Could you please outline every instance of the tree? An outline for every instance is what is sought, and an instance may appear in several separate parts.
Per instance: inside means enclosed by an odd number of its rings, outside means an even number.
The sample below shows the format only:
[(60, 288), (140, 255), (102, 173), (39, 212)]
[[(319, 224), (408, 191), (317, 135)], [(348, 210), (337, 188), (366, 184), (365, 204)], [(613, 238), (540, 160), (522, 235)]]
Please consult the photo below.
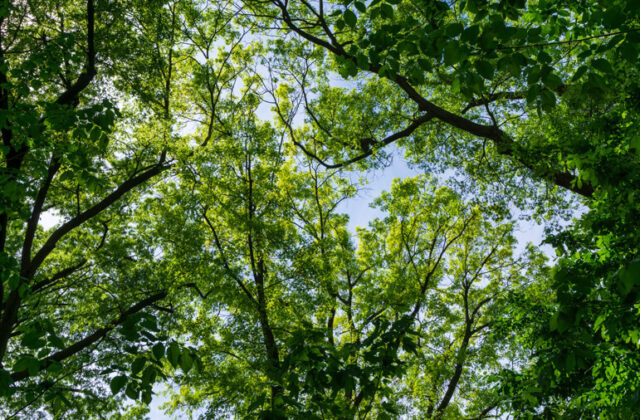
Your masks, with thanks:
[(637, 286), (640, 279), (638, 268), (637, 230), (632, 227), (639, 216), (635, 199), (638, 187), (637, 102), (637, 81), (618, 80), (619, 90), (596, 102), (581, 104), (577, 100), (545, 122), (555, 134), (584, 147), (598, 147), (598, 154), (572, 156), (603, 194), (591, 202), (589, 212), (567, 229), (549, 237), (548, 241), (555, 246), (561, 258), (554, 271), (552, 286), (557, 293), (557, 305), (543, 307), (521, 299), (514, 302), (514, 312), (535, 311), (541, 315), (518, 326), (525, 342), (538, 353), (528, 374), (512, 382), (508, 386), (527, 390), (529, 395), (526, 399), (520, 391), (513, 400), (514, 408), (521, 411), (539, 412), (541, 406), (554, 415), (595, 416), (606, 418), (633, 417), (638, 409), (636, 366), (638, 362), (636, 355), (638, 343), (636, 328)]
[[(402, 131), (373, 140), (381, 146), (410, 136), (417, 128), (437, 121), (458, 136), (468, 135), (493, 143), (490, 154), (505, 156), (539, 178), (586, 197), (592, 197), (594, 188), (588, 181), (575, 175), (575, 164), (562, 160), (557, 163), (553, 146), (542, 138), (542, 145), (520, 132), (520, 121), (535, 118), (529, 111), (548, 112), (566, 92), (579, 92), (584, 97), (592, 98), (602, 94), (608, 86), (603, 76), (614, 72), (610, 60), (616, 56), (633, 67), (637, 53), (638, 32), (635, 26), (636, 13), (632, 3), (614, 1), (586, 7), (579, 2), (568, 5), (551, 2), (491, 2), (487, 1), (429, 2), (373, 1), (368, 4), (361, 2), (309, 2), (291, 3), (274, 0), (266, 6), (260, 2), (247, 2), (256, 14), (280, 22), (285, 31), (329, 53), (343, 77), (354, 77), (361, 71), (375, 75), (389, 83), (400, 94), (396, 98), (404, 102), (409, 124)], [(332, 135), (312, 117), (317, 132), (314, 139), (325, 144)], [(371, 154), (372, 150), (361, 153), (354, 143), (346, 162)], [(324, 154), (311, 153), (324, 161)]]
[[(489, 336), (494, 316), (501, 312), (503, 289), (516, 288), (525, 279), (517, 272), (525, 262), (512, 257), (512, 224), (497, 224), (483, 217), (480, 208), (463, 202), (451, 189), (439, 188), (425, 177), (396, 183), (377, 203), (389, 215), (359, 232), (357, 248), (346, 228), (347, 218), (336, 211), (338, 205), (356, 191), (337, 171), (322, 171), (320, 165), (283, 144), (284, 135), (254, 116), (259, 103), (250, 102), (251, 94), (241, 90), (234, 112), (234, 123), (228, 126), (228, 136), (202, 150), (175, 181), (160, 187), (161, 201), (148, 207), (143, 224), (151, 230), (144, 236), (161, 237), (162, 268), (171, 279), (188, 278), (194, 300), (175, 308), (182, 320), (174, 334), (186, 337), (202, 357), (203, 371), (176, 379), (180, 387), (171, 405), (174, 410), (201, 408), (212, 418), (227, 415), (259, 415), (263, 417), (365, 417), (369, 413), (389, 416), (399, 412), (437, 418), (465, 411), (471, 415), (485, 415), (498, 406), (498, 397), (489, 383), (482, 387), (478, 378), (499, 367), (501, 358), (512, 358), (519, 352), (508, 344), (514, 337)], [(250, 90), (252, 77), (243, 84)]]
[[(2, 131), (0, 166), (0, 299), (0, 393), (3, 397), (3, 415), (33, 415), (42, 407), (54, 415), (84, 418), (93, 410), (105, 413), (121, 408), (107, 398), (106, 380), (115, 392), (128, 382), (114, 378), (114, 370), (131, 376), (125, 394), (150, 402), (153, 378), (161, 376), (163, 357), (151, 357), (167, 336), (157, 335), (155, 313), (165, 312), (170, 285), (153, 270), (154, 253), (151, 244), (134, 240), (138, 230), (131, 222), (148, 190), (149, 180), (156, 180), (195, 149), (184, 129), (183, 112), (191, 106), (180, 90), (194, 86), (190, 73), (210, 75), (208, 88), (215, 99), (222, 101), (234, 76), (224, 71), (241, 34), (229, 32), (227, 23), (232, 11), (223, 7), (203, 11), (198, 2), (121, 2), (117, 4), (96, 0), (83, 3), (56, 0), (40, 2), (4, 2), (0, 10), (0, 124)], [(128, 363), (136, 358), (129, 353), (144, 353), (157, 367), (140, 372), (138, 360), (129, 372)], [(216, 37), (227, 38), (229, 46), (212, 51)], [(211, 62), (191, 61), (207, 47)], [(53, 227), (43, 228), (44, 215), (56, 218)], [(204, 122), (200, 124), (212, 130), (214, 121)]]
[[(493, 413), (586, 417), (631, 417), (637, 410), (637, 300), (640, 281), (636, 230), (639, 162), (637, 57), (640, 37), (637, 0), (592, 2), (524, 1), (251, 1), (210, 4), (198, 1), (128, 0), (124, 2), (51, 0), (38, 2), (4, 2), (0, 7), (0, 397), (3, 416), (141, 417), (157, 380), (184, 385), (173, 407), (206, 407), (211, 415), (357, 417), (410, 415), (425, 418), (485, 417)], [(366, 170), (388, 164), (390, 144), (400, 148), (412, 164), (435, 177), (401, 181), (375, 202), (386, 215), (351, 236), (338, 206), (357, 192), (342, 170)], [(575, 213), (576, 202), (586, 207), (584, 215), (564, 230), (551, 225), (546, 239), (562, 257), (550, 275), (536, 250), (514, 257), (510, 211), (556, 220)], [(57, 218), (53, 226), (44, 228), (44, 215)]]
[[(636, 209), (638, 149), (636, 131), (638, 27), (637, 3), (622, 1), (591, 3), (465, 1), (461, 2), (348, 1), (340, 2), (247, 2), (256, 15), (279, 22), (285, 35), (309, 46), (295, 49), (300, 62), (310, 63), (311, 50), (326, 52), (328, 58), (317, 66), (330, 66), (351, 84), (339, 87), (323, 82), (313, 85), (305, 76), (306, 67), (291, 70), (302, 92), (300, 103), (307, 120), (305, 129), (290, 128), (290, 137), (306, 154), (328, 167), (341, 167), (385, 155), (383, 147), (395, 142), (403, 147), (412, 161), (426, 169), (463, 169), (461, 182), (493, 203), (512, 203), (523, 209), (552, 217), (568, 206), (555, 186), (575, 193), (590, 210), (574, 227), (547, 238), (563, 257), (554, 274), (555, 303), (525, 293), (514, 302), (514, 311), (528, 321), (525, 341), (536, 353), (532, 376), (522, 381), (514, 409), (539, 413), (627, 416), (637, 410), (634, 391), (637, 387), (634, 353), (637, 343), (631, 308), (635, 307), (637, 243), (630, 224), (637, 216)], [(538, 320), (523, 315), (522, 307), (533, 309), (543, 318)], [(623, 364), (609, 354), (629, 355)], [(522, 297), (530, 296), (533, 300), (523, 305)], [(360, 145), (365, 138), (370, 146), (367, 150)]]

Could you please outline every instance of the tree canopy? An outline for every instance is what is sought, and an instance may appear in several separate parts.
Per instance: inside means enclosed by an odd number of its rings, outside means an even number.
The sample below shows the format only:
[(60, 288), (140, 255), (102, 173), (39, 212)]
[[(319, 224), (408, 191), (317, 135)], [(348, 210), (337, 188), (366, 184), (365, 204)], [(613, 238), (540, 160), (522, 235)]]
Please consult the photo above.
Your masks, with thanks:
[[(0, 6), (0, 414), (7, 418), (144, 418), (155, 394), (163, 388), (167, 414), (208, 418), (417, 418), (424, 419), (543, 418), (636, 418), (640, 416), (640, 230), (640, 78), (640, 3), (636, 0), (574, 1), (544, 0), (232, 0), (217, 2), (193, 0), (43, 0), (38, 2), (6, 0)], [(352, 230), (345, 205), (363, 194), (370, 175), (391, 166), (402, 157), (419, 176), (395, 180), (370, 203), (378, 216)], [(544, 243), (555, 251), (554, 259), (519, 238), (522, 219), (545, 224)]]

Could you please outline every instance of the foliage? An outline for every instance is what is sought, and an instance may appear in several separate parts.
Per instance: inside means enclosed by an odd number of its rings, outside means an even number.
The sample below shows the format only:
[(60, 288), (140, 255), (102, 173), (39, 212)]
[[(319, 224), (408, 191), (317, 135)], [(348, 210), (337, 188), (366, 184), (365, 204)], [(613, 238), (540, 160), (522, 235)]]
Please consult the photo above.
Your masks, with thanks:
[[(185, 44), (191, 34), (181, 32), (183, 22), (189, 21), (195, 31), (200, 23), (199, 4), (186, 2), (111, 2), (89, 0), (85, 3), (58, 1), (3, 3), (1, 11), (2, 43), (0, 50), (0, 123), (2, 130), (0, 181), (0, 297), (0, 390), (3, 416), (40, 416), (45, 412), (67, 418), (84, 418), (97, 412), (105, 415), (122, 410), (117, 400), (110, 399), (109, 382), (114, 392), (125, 386), (126, 396), (147, 403), (151, 400), (151, 388), (156, 378), (164, 378), (172, 357), (161, 356), (159, 350), (169, 338), (156, 325), (167, 317), (153, 313), (165, 308), (159, 303), (168, 297), (169, 287), (153, 268), (154, 251), (152, 242), (140, 240), (135, 222), (140, 203), (149, 192), (147, 181), (158, 178), (175, 164), (177, 156), (193, 148), (183, 130), (184, 118), (179, 118), (187, 105), (178, 89), (191, 80), (180, 65), (197, 51), (193, 45)], [(223, 99), (228, 76), (221, 75), (218, 96)], [(192, 352), (174, 343), (171, 348), (188, 358)], [(208, 19), (227, 12), (215, 8), (201, 17)], [(221, 60), (208, 68), (225, 68)]]
[[(317, 418), (484, 418), (488, 416), (634, 418), (640, 403), (638, 301), (640, 290), (639, 215), (640, 107), (637, 60), (640, 46), (639, 1), (477, 0), (445, 1), (366, 0), (294, 1), (47, 0), (35, 2), (6, 1), (0, 5), (0, 410), (8, 418), (143, 418), (158, 382), (171, 387), (168, 411), (204, 412), (206, 417)], [(370, 171), (390, 165), (394, 146), (415, 169), (432, 174), (397, 181), (372, 202), (380, 216), (352, 232), (342, 205), (358, 195)], [(514, 213), (548, 223), (545, 241), (559, 256), (552, 269), (534, 246), (516, 252)]]
[(635, 197), (638, 193), (637, 165), (640, 161), (637, 146), (637, 82), (620, 80), (621, 91), (605, 101), (589, 105), (589, 119), (582, 121), (587, 111), (574, 104), (574, 108), (566, 111), (580, 128), (579, 132), (566, 124), (567, 118), (552, 118), (550, 128), (568, 142), (572, 141), (585, 147), (598, 145), (598, 153), (586, 156), (573, 156), (603, 192), (590, 203), (589, 212), (581, 217), (573, 226), (548, 238), (561, 257), (554, 271), (552, 287), (557, 291), (557, 305), (548, 308), (540, 319), (532, 320), (523, 335), (539, 353), (529, 375), (520, 379), (534, 384), (531, 389), (538, 390), (518, 409), (536, 412), (540, 403), (554, 414), (586, 415), (607, 418), (632, 417), (638, 408), (637, 348), (639, 344), (637, 333), (637, 287), (640, 276), (638, 269), (637, 229), (638, 209)]

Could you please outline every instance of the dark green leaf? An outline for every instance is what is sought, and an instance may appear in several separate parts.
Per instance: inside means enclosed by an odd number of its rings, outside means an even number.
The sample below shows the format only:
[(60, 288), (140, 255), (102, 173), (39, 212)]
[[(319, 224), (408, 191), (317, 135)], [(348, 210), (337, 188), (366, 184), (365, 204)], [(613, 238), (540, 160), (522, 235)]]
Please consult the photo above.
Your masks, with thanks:
[(472, 25), (464, 30), (461, 37), (462, 40), (469, 43), (475, 43), (478, 41), (478, 37), (480, 32), (480, 27), (477, 25)]
[(249, 406), (247, 408), (247, 412), (251, 413), (257, 409), (263, 406), (266, 396), (265, 394), (259, 394), (257, 398), (253, 400)]
[(621, 57), (632, 63), (636, 61), (637, 55), (637, 49), (630, 41), (626, 41), (620, 46), (619, 51)]
[(450, 42), (445, 46), (444, 53), (444, 64), (450, 66), (455, 64), (462, 60), (462, 54), (460, 49), (458, 43), (454, 42)]
[(146, 363), (146, 359), (143, 357), (138, 357), (132, 362), (131, 369), (133, 375), (137, 375), (144, 367)]
[(600, 58), (592, 61), (592, 66), (599, 71), (603, 72), (604, 73), (611, 73), (613, 72), (613, 68), (612, 68), (610, 63), (606, 59)]
[(161, 343), (156, 343), (152, 348), (152, 352), (155, 358), (159, 360), (160, 359), (164, 356), (165, 351), (164, 349), (164, 345)]
[(575, 82), (576, 81), (578, 80), (587, 72), (588, 68), (586, 65), (583, 65), (578, 68), (578, 69), (574, 74), (571, 80)]
[(126, 388), (125, 392), (126, 396), (132, 399), (137, 400), (139, 396), (139, 391), (137, 387), (133, 382), (129, 382), (129, 383)]
[(563, 85), (563, 82), (561, 78), (554, 73), (550, 73), (543, 77), (543, 82), (545, 85), (551, 89), (555, 89)]
[(146, 390), (142, 392), (140, 398), (142, 402), (146, 404), (150, 404), (152, 400), (152, 395), (151, 391), (147, 390)]
[(552, 57), (544, 51), (540, 51), (538, 54), (538, 60), (540, 63), (547, 64), (552, 62)]
[(123, 389), (127, 382), (128, 381), (126, 376), (117, 376), (113, 378), (110, 382), (110, 387), (113, 395), (117, 394)]
[(346, 24), (352, 27), (355, 27), (357, 23), (357, 17), (354, 12), (348, 9), (346, 10), (345, 10), (343, 14), (343, 18)]
[(474, 63), (474, 66), (479, 74), (484, 78), (489, 80), (492, 79), (494, 73), (494, 69), (493, 65), (489, 62), (485, 60), (479, 60)]
[(384, 18), (391, 19), (393, 16), (394, 11), (392, 6), (386, 3), (382, 3), (380, 6), (381, 13)]
[(445, 28), (445, 32), (448, 37), (455, 37), (459, 35), (462, 31), (464, 27), (461, 23), (456, 22), (448, 24)]
[(546, 89), (541, 91), (541, 100), (543, 109), (548, 110), (552, 109), (555, 106), (556, 102), (556, 98), (554, 93)]
[(145, 385), (150, 385), (154, 383), (157, 373), (156, 368), (153, 366), (147, 366), (144, 370), (141, 377), (142, 381)]
[(172, 341), (169, 345), (168, 349), (167, 350), (167, 358), (174, 368), (177, 368), (179, 365), (180, 351), (179, 347), (176, 343)]
[(193, 360), (191, 356), (187, 351), (183, 351), (181, 355), (180, 356), (180, 366), (185, 373), (189, 371), (192, 368), (193, 364)]

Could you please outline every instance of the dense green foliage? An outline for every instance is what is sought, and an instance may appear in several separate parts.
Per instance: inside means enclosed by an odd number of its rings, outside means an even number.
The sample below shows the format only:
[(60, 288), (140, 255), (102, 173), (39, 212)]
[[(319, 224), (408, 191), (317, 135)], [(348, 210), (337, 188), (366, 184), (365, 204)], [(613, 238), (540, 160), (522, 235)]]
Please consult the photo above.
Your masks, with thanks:
[[(522, 418), (640, 418), (640, 230), (640, 86), (637, 59), (640, 52), (640, 3), (636, 0), (576, 1), (420, 0), (322, 1), (74, 0), (4, 1), (0, 6), (0, 416), (10, 418), (143, 418), (156, 390), (167, 385), (166, 411), (210, 418), (394, 418), (479, 419), (495, 416)], [(419, 176), (396, 180), (371, 203), (379, 216), (352, 231), (343, 206), (366, 189), (367, 175), (392, 163), (392, 149), (401, 151)], [(518, 246), (516, 215), (546, 223), (546, 240), (559, 257), (551, 263), (535, 246)]]

